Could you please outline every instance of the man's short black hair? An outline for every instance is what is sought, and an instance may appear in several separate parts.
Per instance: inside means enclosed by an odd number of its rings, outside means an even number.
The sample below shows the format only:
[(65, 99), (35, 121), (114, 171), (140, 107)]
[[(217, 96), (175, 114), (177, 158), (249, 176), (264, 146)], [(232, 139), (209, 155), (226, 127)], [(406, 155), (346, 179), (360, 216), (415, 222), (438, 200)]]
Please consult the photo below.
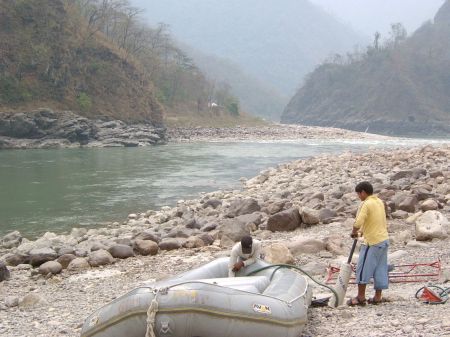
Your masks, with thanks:
[(365, 181), (358, 183), (355, 188), (355, 192), (357, 192), (359, 193), (363, 191), (367, 193), (368, 195), (372, 195), (373, 193), (373, 187), (369, 182)]
[(241, 240), (241, 246), (242, 248), (246, 248), (248, 249), (252, 247), (252, 241), (253, 241), (251, 236), (245, 235), (247, 236), (244, 236)]

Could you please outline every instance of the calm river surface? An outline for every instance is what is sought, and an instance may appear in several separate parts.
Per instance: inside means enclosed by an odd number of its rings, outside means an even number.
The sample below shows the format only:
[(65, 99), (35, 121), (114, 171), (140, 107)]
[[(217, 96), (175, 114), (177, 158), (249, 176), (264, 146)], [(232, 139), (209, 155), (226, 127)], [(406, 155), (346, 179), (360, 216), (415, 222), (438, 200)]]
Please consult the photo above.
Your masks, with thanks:
[(0, 150), (0, 235), (17, 229), (30, 238), (48, 231), (66, 232), (75, 226), (99, 226), (108, 221), (124, 221), (129, 213), (142, 212), (166, 205), (174, 206), (177, 200), (199, 197), (200, 192), (208, 192), (220, 189), (240, 189), (239, 177), (251, 178), (264, 169), (281, 163), (325, 153), (339, 153), (346, 150), (363, 151), (371, 147), (425, 144), (431, 141), (409, 140), (384, 143), (376, 141), (352, 141), (306, 140), (297, 142), (233, 143), (193, 143), (171, 144), (162, 146), (139, 148), (77, 149), (45, 150)]

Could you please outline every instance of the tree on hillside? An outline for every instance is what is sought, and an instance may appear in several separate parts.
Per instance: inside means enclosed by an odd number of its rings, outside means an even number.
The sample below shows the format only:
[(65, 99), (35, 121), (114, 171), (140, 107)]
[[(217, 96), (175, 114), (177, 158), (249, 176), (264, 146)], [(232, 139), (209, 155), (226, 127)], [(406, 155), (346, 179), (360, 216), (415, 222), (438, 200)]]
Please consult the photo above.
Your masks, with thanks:
[(391, 23), (390, 39), (389, 39), (387, 44), (392, 45), (395, 47), (400, 43), (405, 41), (407, 37), (407, 32), (405, 27), (400, 23), (393, 23), (392, 25)]

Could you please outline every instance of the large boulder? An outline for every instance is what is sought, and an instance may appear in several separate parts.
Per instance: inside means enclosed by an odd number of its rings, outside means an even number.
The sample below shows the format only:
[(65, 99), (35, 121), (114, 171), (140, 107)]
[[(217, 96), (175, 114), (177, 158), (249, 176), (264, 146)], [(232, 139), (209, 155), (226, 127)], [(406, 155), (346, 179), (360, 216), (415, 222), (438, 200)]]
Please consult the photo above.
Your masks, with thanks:
[(191, 236), (183, 243), (183, 247), (188, 248), (197, 248), (204, 247), (205, 245), (204, 241), (200, 238), (197, 236)]
[(305, 207), (303, 209), (302, 207), (301, 216), (302, 222), (307, 225), (315, 225), (319, 223), (320, 221), (320, 215), (319, 211), (309, 208)]
[(159, 248), (162, 250), (175, 250), (181, 248), (182, 245), (181, 245), (180, 241), (175, 238), (166, 238), (159, 242)]
[(415, 232), (416, 240), (421, 241), (426, 241), (435, 238), (443, 239), (447, 237), (448, 225), (448, 219), (441, 213), (437, 211), (426, 211), (423, 215), (419, 216), (416, 220)]
[(66, 269), (72, 260), (73, 260), (77, 257), (73, 254), (65, 254), (58, 257), (57, 262), (60, 263), (63, 269)]
[(222, 205), (222, 201), (218, 199), (209, 199), (203, 203), (203, 208), (211, 207), (215, 209), (220, 206)]
[(108, 250), (112, 257), (121, 259), (125, 259), (131, 257), (135, 256), (134, 255), (133, 248), (128, 245), (121, 244), (118, 244), (111, 246)]
[(217, 228), (219, 232), (219, 236), (226, 236), (228, 237), (235, 242), (239, 241), (245, 236), (250, 234), (250, 232), (249, 228), (245, 222), (240, 221), (237, 219), (224, 219), (221, 223), (221, 225)]
[(325, 224), (331, 223), (337, 215), (337, 212), (334, 210), (328, 208), (324, 208), (319, 211), (319, 216), (320, 222), (321, 222)]
[(437, 201), (433, 199), (427, 199), (420, 205), (420, 209), (424, 212), (432, 210), (437, 210), (439, 207), (439, 205)]
[(186, 219), (185, 223), (184, 221), (184, 226), (188, 229), (199, 229), (201, 228), (201, 224), (198, 222), (196, 218), (189, 218), (191, 219)]
[(401, 210), (405, 211), (409, 213), (413, 213), (416, 211), (416, 207), (418, 203), (417, 197), (413, 195), (409, 196), (408, 196), (398, 205), (398, 209)]
[(167, 233), (166, 237), (173, 238), (187, 238), (193, 235), (193, 229), (187, 228), (183, 226), (178, 226), (174, 228)]
[(27, 309), (41, 306), (47, 304), (47, 302), (44, 297), (37, 293), (29, 293), (22, 298), (18, 301), (18, 305), (20, 309)]
[(201, 233), (197, 235), (205, 244), (206, 245), (211, 245), (214, 241), (214, 240), (213, 236), (208, 233)]
[(283, 210), (286, 201), (282, 200), (274, 202), (267, 203), (269, 204), (264, 208), (264, 210), (267, 214), (272, 215), (277, 213)]
[(59, 256), (64, 256), (62, 255), (70, 254), (74, 255), (75, 253), (75, 248), (73, 247), (61, 247), (57, 252)]
[(414, 174), (415, 173), (411, 170), (405, 170), (397, 172), (390, 177), (391, 182), (392, 181), (395, 181), (400, 179), (409, 178), (413, 176)]
[(10, 273), (7, 267), (4, 262), (0, 261), (0, 282), (7, 280), (10, 278)]
[(158, 252), (159, 248), (157, 243), (151, 240), (142, 240), (139, 239), (135, 240), (135, 250), (140, 254), (144, 256), (151, 255), (156, 255)]
[(409, 214), (408, 212), (402, 210), (398, 210), (394, 212), (393, 212), (390, 214), (393, 219), (404, 219), (408, 218)]
[(412, 239), (412, 235), (410, 231), (408, 230), (404, 230), (402, 231), (401, 231), (392, 235), (390, 239), (392, 242), (396, 243), (407, 244)]
[(203, 232), (209, 232), (217, 228), (218, 224), (216, 223), (206, 223), (200, 230)]
[(299, 212), (297, 208), (290, 208), (290, 209), (277, 213), (269, 217), (267, 224), (267, 229), (273, 232), (278, 231), (291, 231), (302, 226), (301, 218)]
[(112, 264), (114, 262), (114, 258), (113, 257), (108, 251), (104, 250), (100, 250), (92, 252), (91, 252), (88, 257), (88, 261), (90, 266), (95, 267)]
[(414, 195), (416, 196), (418, 201), (422, 201), (427, 199), (435, 197), (435, 195), (425, 188), (424, 187), (420, 187), (413, 190)]
[(260, 225), (262, 219), (262, 215), (261, 212), (253, 212), (255, 213), (242, 215), (236, 217), (235, 219), (240, 222), (245, 224), (245, 226), (248, 226), (254, 224), (256, 227)]
[(85, 258), (81, 257), (77, 257), (70, 262), (67, 267), (67, 270), (72, 271), (78, 271), (88, 269), (90, 268), (90, 264), (89, 263)]
[(19, 246), (22, 240), (22, 236), (20, 232), (18, 231), (14, 231), (5, 235), (0, 241), (0, 246), (2, 246), (7, 249), (10, 249)]
[(281, 243), (274, 243), (263, 247), (263, 251), (265, 256), (265, 260), (270, 263), (273, 264), (293, 264), (294, 262), (294, 258), (287, 246)]
[(161, 240), (160, 238), (160, 234), (157, 233), (152, 230), (145, 230), (137, 235), (136, 235), (135, 239), (144, 240), (149, 240), (153, 241), (157, 243)]
[(346, 255), (347, 252), (348, 254), (348, 247), (346, 246), (342, 236), (338, 235), (332, 235), (330, 236), (325, 238), (324, 241), (326, 250), (334, 254), (339, 255)]
[(56, 252), (51, 248), (36, 248), (38, 249), (34, 249), (30, 250), (29, 254), (30, 258), (30, 264), (34, 267), (40, 266), (42, 264), (49, 261), (55, 260), (58, 256)]
[(10, 266), (17, 266), (20, 264), (27, 264), (30, 262), (30, 258), (29, 255), (18, 253), (9, 253), (2, 257), (6, 264)]
[(43, 275), (47, 275), (50, 274), (54, 275), (59, 273), (61, 272), (63, 268), (61, 264), (59, 262), (55, 261), (49, 261), (39, 266), (39, 273)]
[(327, 264), (323, 262), (316, 262), (312, 261), (303, 266), (302, 264), (301, 269), (306, 272), (310, 275), (324, 275), (326, 272), (327, 268)]
[(320, 240), (307, 238), (301, 238), (289, 243), (288, 242), (287, 248), (288, 247), (291, 253), (295, 256), (297, 256), (304, 253), (310, 254), (314, 254), (326, 249), (326, 245), (325, 242)]
[(241, 199), (233, 201), (231, 204), (226, 215), (227, 217), (231, 217), (232, 218), (240, 215), (249, 214), (259, 211), (260, 211), (261, 207), (260, 206), (256, 200), (252, 198), (249, 198), (241, 200)]

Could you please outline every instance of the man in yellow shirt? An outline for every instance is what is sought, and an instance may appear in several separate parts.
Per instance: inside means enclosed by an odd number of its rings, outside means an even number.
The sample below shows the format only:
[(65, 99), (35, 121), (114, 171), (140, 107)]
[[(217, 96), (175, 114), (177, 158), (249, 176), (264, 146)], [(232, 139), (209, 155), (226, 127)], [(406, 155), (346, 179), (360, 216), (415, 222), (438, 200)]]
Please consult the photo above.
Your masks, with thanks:
[(388, 272), (387, 255), (389, 243), (387, 228), (385, 208), (383, 201), (373, 194), (373, 186), (368, 182), (361, 182), (355, 187), (355, 191), (362, 202), (359, 208), (353, 228), (351, 237), (356, 238), (360, 232), (364, 238), (364, 243), (361, 247), (359, 258), (356, 271), (356, 282), (358, 285), (358, 295), (347, 302), (349, 306), (360, 305), (365, 305), (366, 301), (365, 294), (366, 290), (366, 286), (372, 278), (374, 283), (375, 295), (368, 302), (373, 304), (377, 304), (383, 302), (382, 291), (388, 288)]

